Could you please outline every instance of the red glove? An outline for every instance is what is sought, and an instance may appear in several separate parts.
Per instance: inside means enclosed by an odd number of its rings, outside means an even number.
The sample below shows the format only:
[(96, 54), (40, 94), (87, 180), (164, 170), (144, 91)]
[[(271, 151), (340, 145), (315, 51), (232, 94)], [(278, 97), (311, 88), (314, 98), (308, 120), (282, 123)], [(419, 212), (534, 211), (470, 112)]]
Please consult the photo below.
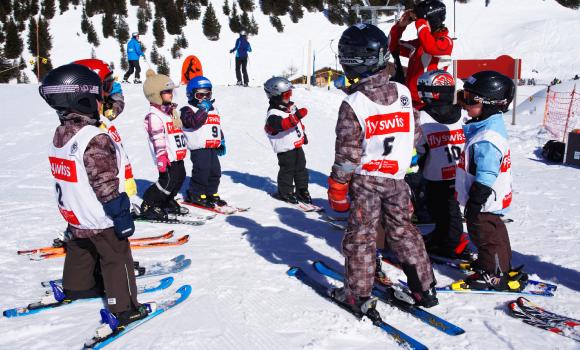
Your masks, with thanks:
[(341, 212), (345, 212), (349, 210), (350, 204), (347, 198), (349, 184), (347, 183), (343, 184), (336, 181), (330, 177), (328, 179), (329, 190), (328, 188), (328, 198), (330, 206), (334, 211)]
[(159, 173), (165, 173), (170, 165), (170, 162), (166, 153), (164, 153), (157, 157), (157, 165)]
[(299, 119), (305, 118), (308, 113), (308, 110), (305, 108), (300, 108), (295, 112), (295, 116)]

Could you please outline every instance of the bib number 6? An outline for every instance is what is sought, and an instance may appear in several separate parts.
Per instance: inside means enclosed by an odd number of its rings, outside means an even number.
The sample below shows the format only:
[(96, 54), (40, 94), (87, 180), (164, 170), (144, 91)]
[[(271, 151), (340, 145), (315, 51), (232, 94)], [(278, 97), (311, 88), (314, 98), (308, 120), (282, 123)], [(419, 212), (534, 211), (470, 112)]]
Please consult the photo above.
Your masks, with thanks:
[(386, 137), (383, 142), (383, 150), (384, 148), (383, 156), (385, 156), (389, 155), (392, 151), (395, 138), (394, 136), (389, 136), (391, 137)]

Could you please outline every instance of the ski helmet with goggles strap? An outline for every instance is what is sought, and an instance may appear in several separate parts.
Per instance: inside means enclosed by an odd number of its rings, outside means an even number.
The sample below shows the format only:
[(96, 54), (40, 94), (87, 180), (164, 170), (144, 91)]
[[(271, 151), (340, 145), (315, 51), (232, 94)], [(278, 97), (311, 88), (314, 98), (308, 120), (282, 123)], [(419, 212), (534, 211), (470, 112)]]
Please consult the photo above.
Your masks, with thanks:
[[(207, 99), (211, 100), (212, 94), (212, 85), (211, 81), (207, 78), (203, 76), (198, 76), (191, 79), (188, 83), (186, 89), (186, 93), (189, 103), (196, 105), (202, 100)], [(197, 91), (202, 89), (209, 91)]]
[(421, 1), (414, 5), (413, 11), (418, 18), (426, 19), (429, 23), (432, 30), (436, 30), (442, 27), (446, 17), (446, 7), (444, 3), (439, 0), (425, 0)]
[(69, 112), (76, 112), (87, 115), (91, 115), (98, 119), (98, 101), (102, 101), (103, 97), (103, 93), (101, 80), (97, 73), (82, 65), (72, 63), (58, 67), (52, 70), (45, 76), (39, 89), (40, 96), (53, 108), (63, 115)]
[(428, 71), (424, 73), (418, 78), (417, 85), (418, 94), (423, 102), (430, 103), (437, 101), (450, 103), (454, 101), (455, 83), (451, 74), (443, 70), (435, 70), (433, 71)]
[(113, 75), (113, 72), (110, 67), (107, 63), (99, 59), (83, 59), (72, 62), (72, 63), (83, 65), (97, 73), (101, 79), (103, 86), (103, 90), (106, 95), (111, 92), (115, 79)]
[(282, 99), (283, 97), (282, 95), (290, 90), (290, 95), (293, 88), (292, 83), (287, 79), (283, 77), (273, 77), (269, 79), (264, 83), (264, 90), (268, 98), (269, 99), (278, 98)]
[(464, 92), (464, 103), (470, 106), (481, 102), (484, 106), (496, 107), (496, 109), (503, 112), (507, 111), (509, 105), (513, 99), (515, 89), (515, 85), (512, 79), (500, 73), (493, 71), (480, 71), (467, 78), (463, 86)]
[(338, 57), (347, 78), (351, 79), (368, 77), (376, 73), (386, 67), (390, 54), (388, 47), (388, 38), (382, 30), (371, 24), (366, 24), (360, 23), (347, 28), (343, 33), (338, 44)]

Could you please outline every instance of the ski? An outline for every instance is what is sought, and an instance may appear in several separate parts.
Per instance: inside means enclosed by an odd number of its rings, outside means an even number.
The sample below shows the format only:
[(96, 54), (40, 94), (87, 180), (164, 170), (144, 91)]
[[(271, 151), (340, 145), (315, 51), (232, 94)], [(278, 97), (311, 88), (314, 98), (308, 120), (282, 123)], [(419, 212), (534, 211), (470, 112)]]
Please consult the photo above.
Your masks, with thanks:
[(519, 297), (516, 301), (521, 310), (530, 315), (536, 318), (540, 319), (553, 326), (575, 329), (577, 326), (580, 332), (580, 320), (573, 319), (567, 316), (557, 314), (549, 311), (533, 303), (527, 299), (523, 297)]
[[(65, 247), (61, 244), (60, 246), (44, 247), (28, 250), (23, 250), (17, 251), (17, 255), (29, 255), (49, 253), (62, 253), (65, 251)], [(171, 230), (161, 235), (144, 237), (134, 238), (129, 238), (129, 242), (137, 244), (147, 243), (162, 240), (167, 240), (173, 237), (175, 231)]]
[[(45, 305), (40, 302), (32, 303), (25, 307), (19, 307), (8, 309), (3, 311), (3, 316), (7, 318), (21, 317), (39, 313), (40, 312), (68, 305), (79, 302), (90, 301), (101, 299), (100, 297), (95, 297), (93, 298), (81, 299), (75, 300), (65, 299), (60, 302), (57, 302)], [(137, 290), (139, 294), (150, 293), (161, 290), (166, 289), (172, 285), (174, 281), (174, 277), (167, 277), (155, 282), (139, 283), (137, 286)], [(54, 293), (58, 293), (59, 285), (54, 282), (50, 285)], [(47, 292), (48, 296), (52, 292)]]
[[(131, 250), (146, 249), (152, 248), (169, 247), (179, 246), (184, 244), (189, 241), (189, 235), (184, 235), (175, 240), (169, 240), (137, 244), (130, 243)], [(29, 255), (29, 258), (36, 261), (62, 257), (66, 256), (66, 249), (61, 252), (57, 253), (50, 253)]]
[(278, 194), (279, 193), (270, 193), (271, 196), (276, 199), (304, 212), (323, 212), (324, 208), (311, 204), (301, 202), (295, 203), (297, 204), (290, 203), (281, 199), (280, 198)]
[(133, 203), (133, 208), (132, 212), (134, 220), (137, 221), (156, 223), (176, 224), (185, 225), (199, 226), (204, 224), (208, 221), (216, 217), (216, 214), (204, 216), (179, 215), (177, 214), (166, 214), (166, 219), (151, 219), (145, 218), (142, 214), (139, 206)]
[(230, 215), (250, 210), (250, 207), (237, 207), (228, 205), (220, 206), (215, 206), (214, 208), (210, 208), (206, 207), (193, 203), (185, 201), (184, 201), (180, 203), (182, 204), (194, 207), (200, 209), (209, 211), (215, 213), (225, 215)]
[(162, 299), (156, 303), (156, 309), (146, 317), (140, 320), (131, 323), (121, 329), (116, 329), (109, 335), (103, 338), (96, 337), (96, 336), (84, 343), (84, 349), (100, 349), (111, 343), (144, 323), (158, 316), (183, 302), (190, 296), (192, 289), (190, 285), (183, 285), (171, 296)]
[[(463, 329), (439, 317), (428, 312), (421, 308), (395, 297), (400, 293), (406, 293), (402, 291), (399, 291), (392, 287), (377, 287), (376, 284), (373, 290), (373, 294), (378, 298), (385, 303), (395, 307), (404, 312), (406, 312), (432, 327), (449, 335), (455, 336), (465, 333)], [(344, 283), (344, 275), (328, 266), (324, 262), (316, 261), (313, 265), (317, 271), (326, 276)]]
[[(135, 272), (136, 278), (145, 278), (170, 274), (178, 273), (182, 271), (191, 266), (191, 259), (185, 259), (185, 255), (180, 255), (168, 261), (164, 262), (159, 262), (148, 265), (142, 266), (137, 262), (135, 262)], [(62, 279), (55, 279), (57, 280), (46, 281), (42, 281), (41, 284), (44, 287), (50, 287), (50, 281), (58, 284), (62, 284)]]
[[(329, 291), (329, 287), (323, 285), (315, 280), (298, 267), (291, 267), (287, 273), (288, 275), (296, 278), (306, 285), (313, 289), (317, 294), (345, 310), (349, 312), (354, 316), (360, 319), (365, 315), (356, 314), (331, 298), (328, 293)], [(387, 333), (400, 345), (408, 347), (412, 349), (421, 350), (427, 350), (428, 348), (413, 338), (404, 333), (381, 320), (373, 321), (373, 325), (378, 327)]]
[[(529, 280), (524, 290), (518, 292), (514, 291), (506, 291), (486, 290), (464, 289), (452, 289), (452, 284), (442, 287), (436, 287), (437, 292), (442, 293), (474, 294), (490, 294), (513, 295), (528, 295), (548, 297), (554, 297), (553, 291), (550, 287), (541, 282), (536, 283), (529, 283)], [(399, 281), (403, 286), (407, 287), (406, 282), (399, 280)], [(460, 281), (456, 281), (455, 283)]]
[(508, 303), (508, 311), (509, 315), (515, 318), (519, 319), (523, 322), (534, 327), (552, 332), (572, 339), (580, 342), (580, 333), (578, 333), (569, 327), (563, 327), (551, 325), (551, 324), (526, 312), (519, 304), (516, 300)]
[(343, 231), (346, 230), (346, 220), (340, 220), (336, 218), (329, 216), (323, 213), (322, 213), (319, 219), (325, 222), (331, 226), (335, 228)]

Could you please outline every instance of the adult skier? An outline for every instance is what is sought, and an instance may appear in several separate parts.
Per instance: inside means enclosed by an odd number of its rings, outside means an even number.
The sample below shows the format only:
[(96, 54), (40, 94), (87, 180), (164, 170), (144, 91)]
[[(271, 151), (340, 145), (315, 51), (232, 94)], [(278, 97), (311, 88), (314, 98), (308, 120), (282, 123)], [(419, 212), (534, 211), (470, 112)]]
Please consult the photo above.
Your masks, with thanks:
[(49, 159), (52, 173), (55, 179), (55, 190), (57, 205), (73, 237), (68, 241), (63, 273), (63, 290), (53, 294), (51, 301), (43, 300), (48, 304), (57, 304), (70, 300), (105, 296), (107, 308), (119, 322), (117, 327), (123, 327), (132, 322), (147, 316), (148, 311), (138, 303), (133, 260), (128, 239), (134, 232), (135, 228), (130, 211), (130, 203), (127, 194), (120, 189), (124, 172), (120, 165), (115, 144), (107, 133), (98, 127), (100, 123), (99, 111), (103, 100), (103, 90), (100, 77), (88, 68), (77, 64), (67, 64), (50, 71), (45, 77), (39, 90), (46, 103), (56, 110), (60, 121), (49, 149)]
[[(446, 8), (443, 2), (439, 0), (423, 0), (414, 5), (414, 9), (405, 11), (401, 18), (390, 30), (389, 50), (409, 59), (406, 75), (406, 86), (410, 89), (414, 108), (420, 108), (423, 104), (417, 92), (417, 81), (420, 75), (429, 70), (442, 69), (446, 70), (451, 61), (450, 57), (453, 49), (453, 42), (448, 35), (448, 30), (444, 24), (446, 13)], [(403, 33), (409, 24), (414, 21), (417, 32), (417, 39), (409, 41), (401, 40)]]
[(463, 127), (466, 143), (457, 168), (456, 179), (456, 189), (458, 202), (465, 207), (464, 215), (469, 233), (478, 250), (478, 257), (474, 264), (476, 272), (464, 280), (453, 284), (453, 289), (486, 289), (518, 291), (524, 288), (527, 275), (520, 271), (511, 271), (511, 248), (508, 233), (502, 217), (509, 209), (512, 199), (512, 184), (510, 150), (507, 133), (504, 123), (502, 113), (506, 112), (514, 96), (515, 86), (511, 79), (495, 71), (483, 71), (474, 74), (465, 81), (460, 101), (472, 119)]
[[(239, 37), (236, 41), (234, 48), (230, 50), (230, 53), (236, 52), (235, 64), (237, 84), (238, 85), (248, 86), (249, 80), (247, 70), (248, 56), (248, 52), (253, 52), (250, 43), (248, 42), (247, 35), (246, 31), (241, 31)], [(242, 79), (242, 72), (243, 74), (243, 82)]]
[(379, 226), (383, 225), (388, 245), (402, 264), (403, 270), (407, 277), (410, 289), (417, 305), (429, 307), (439, 304), (436, 296), (434, 274), (420, 233), (411, 223), (411, 202), (408, 188), (404, 176), (411, 162), (416, 127), (409, 90), (399, 83), (391, 82), (386, 68), (389, 56), (387, 36), (376, 26), (368, 24), (357, 24), (345, 30), (339, 41), (339, 59), (348, 80), (360, 79), (346, 90), (348, 95), (341, 104), (336, 129), (335, 160), (328, 182), (329, 203), (334, 210), (343, 212), (350, 210), (347, 227), (342, 244), (345, 261), (345, 287), (334, 290), (333, 297), (345, 306), (373, 317), (376, 312), (372, 306), (375, 301), (371, 295), (374, 282), (376, 265), (375, 261), (377, 233)]
[(127, 55), (129, 66), (129, 70), (125, 74), (123, 79), (123, 83), (129, 83), (128, 79), (135, 71), (135, 76), (134, 83), (137, 84), (143, 83), (140, 79), (140, 74), (141, 70), (139, 62), (140, 57), (142, 57), (146, 60), (145, 55), (142, 51), (140, 42), (139, 41), (139, 32), (133, 32), (131, 38), (127, 44)]

